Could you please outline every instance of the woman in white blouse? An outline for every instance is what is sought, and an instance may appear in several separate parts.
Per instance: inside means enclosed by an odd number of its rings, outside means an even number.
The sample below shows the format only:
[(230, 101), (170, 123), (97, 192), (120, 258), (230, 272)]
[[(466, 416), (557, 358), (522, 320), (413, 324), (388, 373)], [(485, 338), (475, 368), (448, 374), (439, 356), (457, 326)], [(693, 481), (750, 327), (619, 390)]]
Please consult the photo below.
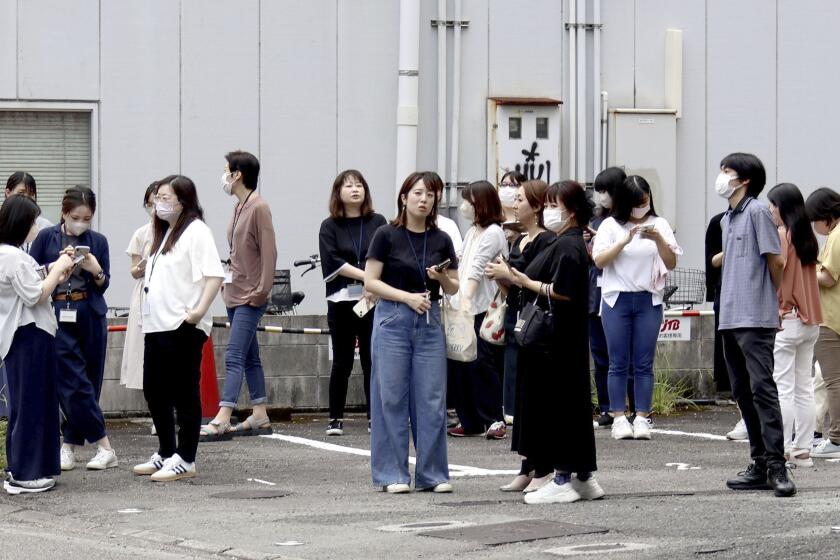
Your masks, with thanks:
[[(629, 176), (614, 193), (613, 212), (601, 225), (595, 238), (592, 254), (596, 267), (603, 269), (601, 315), (607, 342), (609, 357), (608, 388), (611, 414), (614, 418), (611, 435), (616, 439), (650, 439), (650, 426), (648, 418), (651, 412), (654, 381), (653, 368), (656, 345), (663, 315), (662, 306), (666, 273), (676, 266), (677, 258), (682, 252), (667, 221), (655, 214), (650, 187), (645, 179), (639, 176)], [(633, 368), (636, 417), (632, 425), (624, 414), (628, 371), (632, 363)]]
[[(201, 406), (199, 389), (202, 349), (211, 332), (212, 324), (208, 311), (222, 284), (224, 273), (211, 229), (205, 224), (193, 181), (184, 176), (174, 175), (161, 180), (155, 199), (154, 237), (146, 270), (141, 308), (143, 331), (145, 335), (144, 364), (144, 393), (158, 435), (159, 449), (147, 462), (134, 467), (135, 474), (148, 475), (155, 481), (170, 481), (196, 476), (195, 460), (201, 424)], [(176, 444), (175, 416), (179, 427)]]
[(39, 232), (36, 220), (41, 211), (34, 201), (23, 195), (12, 195), (7, 198), (0, 209), (0, 356), (6, 368), (11, 409), (8, 428), (7, 450), (9, 477), (3, 484), (8, 494), (44, 492), (55, 485), (54, 476), (60, 475), (59, 405), (55, 378), (57, 361), (54, 336), (58, 325), (49, 298), (58, 284), (66, 279), (73, 266), (73, 260), (65, 253), (48, 267), (39, 267), (34, 259), (19, 248), (26, 243), (31, 243)]

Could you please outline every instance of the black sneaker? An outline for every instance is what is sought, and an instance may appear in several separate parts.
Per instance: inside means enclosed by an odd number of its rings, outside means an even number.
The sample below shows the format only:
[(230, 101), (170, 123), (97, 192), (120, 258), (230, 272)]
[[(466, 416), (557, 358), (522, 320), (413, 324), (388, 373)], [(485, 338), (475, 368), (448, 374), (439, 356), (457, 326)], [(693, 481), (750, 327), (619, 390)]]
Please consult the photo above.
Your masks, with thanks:
[(774, 491), (775, 497), (790, 497), (796, 495), (796, 488), (793, 482), (788, 475), (788, 469), (784, 463), (768, 466), (767, 483)]
[(768, 475), (766, 466), (755, 463), (751, 463), (744, 471), (740, 472), (736, 478), (727, 480), (726, 484), (728, 488), (735, 490), (749, 490), (770, 489), (768, 482)]
[(593, 420), (593, 427), (597, 429), (607, 429), (611, 427), (613, 423), (613, 418), (610, 414), (606, 413), (602, 413), (596, 420)]
[(343, 435), (343, 420), (331, 420), (328, 425), (326, 430), (326, 434), (332, 436), (338, 436)]

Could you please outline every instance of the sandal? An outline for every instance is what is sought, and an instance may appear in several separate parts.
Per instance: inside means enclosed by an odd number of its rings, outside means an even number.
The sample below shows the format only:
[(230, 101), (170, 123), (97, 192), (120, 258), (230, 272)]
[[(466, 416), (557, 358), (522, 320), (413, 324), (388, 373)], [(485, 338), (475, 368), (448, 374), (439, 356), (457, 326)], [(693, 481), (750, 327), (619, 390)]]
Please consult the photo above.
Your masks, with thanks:
[(270, 418), (266, 417), (257, 421), (256, 416), (251, 415), (242, 422), (230, 429), (231, 432), (238, 433), (260, 430), (261, 429), (271, 429), (271, 423)]
[(222, 422), (217, 420), (213, 420), (200, 428), (200, 436), (220, 436), (232, 431), (230, 422)]

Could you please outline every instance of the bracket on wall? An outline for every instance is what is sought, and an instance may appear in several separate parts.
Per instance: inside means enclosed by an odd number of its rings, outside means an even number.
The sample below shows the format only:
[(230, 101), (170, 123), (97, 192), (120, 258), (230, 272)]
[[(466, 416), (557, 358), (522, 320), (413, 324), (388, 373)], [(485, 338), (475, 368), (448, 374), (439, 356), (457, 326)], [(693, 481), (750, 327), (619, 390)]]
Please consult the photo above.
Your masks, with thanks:
[(441, 25), (447, 27), (451, 27), (458, 26), (464, 28), (470, 25), (470, 20), (462, 20), (458, 21), (454, 20), (438, 20), (434, 19), (430, 21), (432, 27), (437, 27)]
[(603, 26), (603, 24), (597, 23), (598, 24), (590, 23), (565, 23), (565, 29), (568, 30), (572, 28), (589, 29), (601, 29)]

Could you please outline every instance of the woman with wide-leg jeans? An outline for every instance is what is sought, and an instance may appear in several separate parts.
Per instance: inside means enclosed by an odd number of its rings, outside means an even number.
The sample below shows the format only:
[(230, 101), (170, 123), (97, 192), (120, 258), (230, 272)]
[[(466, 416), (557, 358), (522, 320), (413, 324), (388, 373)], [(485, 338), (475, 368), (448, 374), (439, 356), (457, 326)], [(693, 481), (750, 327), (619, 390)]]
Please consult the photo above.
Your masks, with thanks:
[(381, 299), (376, 308), (372, 338), (371, 419), (371, 466), (373, 485), (389, 493), (410, 493), (408, 433), (410, 427), (416, 453), (415, 488), (439, 493), (450, 492), (446, 438), (446, 353), (439, 306), (441, 288), (449, 295), (458, 291), (456, 254), (450, 237), (435, 226), (439, 193), (433, 188), (434, 174), (417, 172), (410, 175), (402, 185), (398, 198), (398, 217), (390, 224), (379, 228), (370, 243), (365, 271), (365, 289)]

